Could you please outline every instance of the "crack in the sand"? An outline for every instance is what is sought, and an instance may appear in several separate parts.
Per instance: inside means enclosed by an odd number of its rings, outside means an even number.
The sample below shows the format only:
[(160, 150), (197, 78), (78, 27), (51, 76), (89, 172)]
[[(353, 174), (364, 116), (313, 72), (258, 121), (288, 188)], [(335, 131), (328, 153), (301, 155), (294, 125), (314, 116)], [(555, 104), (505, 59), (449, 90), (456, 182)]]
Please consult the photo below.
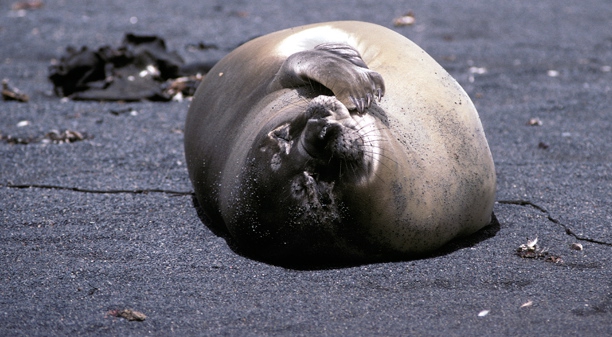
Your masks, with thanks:
[(76, 187), (71, 187), (54, 185), (34, 184), (14, 184), (9, 183), (5, 184), (0, 184), (0, 187), (4, 186), (8, 188), (22, 189), (33, 188), (44, 189), (65, 190), (85, 193), (106, 194), (141, 194), (158, 193), (169, 194), (175, 196), (189, 195), (191, 196), (195, 195), (194, 192), (180, 191), (161, 189), (134, 189), (130, 190), (126, 189), (116, 189), (104, 190), (88, 189)]
[[(14, 184), (8, 183), (6, 184), (0, 184), (0, 188), (4, 186), (8, 188), (23, 189), (32, 188), (45, 189), (66, 190), (85, 193), (108, 194), (122, 194), (126, 193), (133, 194), (139, 194), (158, 193), (169, 194), (175, 196), (180, 196), (187, 195), (194, 196), (196, 193), (189, 191), (180, 191), (161, 189), (132, 189), (134, 190), (117, 189), (103, 190), (87, 189), (76, 187), (71, 187), (54, 185), (34, 184)], [(575, 239), (603, 245), (612, 246), (612, 243), (602, 241), (580, 236), (572, 231), (568, 226), (562, 223), (557, 219), (553, 217), (547, 209), (532, 202), (531, 201), (518, 199), (519, 200), (498, 200), (497, 204), (504, 204), (524, 206), (529, 206), (545, 214), (548, 220), (562, 227), (567, 235), (573, 236)]]
[(585, 237), (580, 236), (572, 231), (569, 227), (561, 222), (557, 219), (553, 217), (547, 209), (532, 202), (527, 200), (498, 200), (497, 203), (500, 204), (504, 204), (524, 206), (530, 206), (541, 212), (545, 214), (548, 220), (560, 226), (564, 229), (566, 234), (574, 237), (575, 239), (603, 245), (612, 246), (612, 243), (593, 239)]

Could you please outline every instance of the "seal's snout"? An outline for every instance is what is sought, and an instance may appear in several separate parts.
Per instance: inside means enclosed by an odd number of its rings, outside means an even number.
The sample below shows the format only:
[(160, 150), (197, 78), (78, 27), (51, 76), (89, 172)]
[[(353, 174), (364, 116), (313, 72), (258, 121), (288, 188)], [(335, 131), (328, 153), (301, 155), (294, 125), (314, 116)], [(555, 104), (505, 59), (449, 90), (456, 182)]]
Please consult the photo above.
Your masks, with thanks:
[(328, 161), (334, 159), (345, 161), (357, 161), (363, 159), (363, 150), (364, 144), (363, 140), (357, 131), (342, 125), (336, 122), (330, 122), (325, 119), (311, 119), (308, 122), (300, 140), (301, 145), (308, 154), (314, 158)]
[(362, 160), (364, 156), (364, 143), (363, 139), (358, 132), (345, 127), (343, 132), (339, 132), (335, 138), (327, 144), (328, 149), (332, 156), (344, 161), (350, 162), (354, 162)]
[(363, 159), (363, 151), (364, 143), (362, 138), (356, 129), (356, 123), (345, 106), (334, 97), (326, 96), (319, 96), (312, 100), (305, 114), (309, 118), (300, 138), (300, 145), (311, 157), (323, 160), (327, 162), (331, 160), (352, 161), (357, 161)]

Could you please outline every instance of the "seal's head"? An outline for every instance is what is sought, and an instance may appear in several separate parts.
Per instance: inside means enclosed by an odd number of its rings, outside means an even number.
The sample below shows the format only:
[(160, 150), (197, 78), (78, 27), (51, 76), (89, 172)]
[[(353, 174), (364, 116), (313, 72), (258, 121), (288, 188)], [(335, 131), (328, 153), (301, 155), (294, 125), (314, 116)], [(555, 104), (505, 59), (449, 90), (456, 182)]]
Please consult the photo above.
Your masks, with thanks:
[[(321, 95), (310, 101), (304, 113), (290, 123), (283, 124), (271, 131), (268, 135), (270, 139), (276, 142), (274, 158), (270, 164), (274, 172), (281, 167), (276, 163), (288, 162), (289, 158), (282, 160), (276, 160), (285, 157), (291, 157), (291, 162), (300, 161), (304, 163), (303, 170), (327, 180), (333, 181), (340, 180), (358, 183), (360, 180), (367, 179), (374, 169), (379, 151), (380, 134), (377, 128), (374, 117), (366, 113), (349, 112), (347, 108), (335, 97)], [(287, 146), (288, 143), (295, 146)]]
[[(273, 128), (261, 136), (251, 155), (251, 163), (242, 170), (240, 188), (236, 190), (234, 203), (242, 208), (231, 221), (232, 234), (243, 248), (251, 246), (258, 255), (264, 255), (266, 259), (276, 259), (273, 255), (280, 253), (312, 258), (313, 254), (322, 256), (347, 250), (349, 244), (337, 245), (353, 235), (345, 233), (343, 226), (351, 216), (343, 203), (343, 186), (365, 184), (376, 178), (375, 174), (381, 152), (382, 135), (380, 129), (382, 122), (373, 113), (350, 111), (336, 97), (321, 95), (310, 100), (297, 117)], [(358, 226), (353, 227), (354, 234), (358, 232)], [(368, 110), (375, 110), (377, 106), (373, 105)]]

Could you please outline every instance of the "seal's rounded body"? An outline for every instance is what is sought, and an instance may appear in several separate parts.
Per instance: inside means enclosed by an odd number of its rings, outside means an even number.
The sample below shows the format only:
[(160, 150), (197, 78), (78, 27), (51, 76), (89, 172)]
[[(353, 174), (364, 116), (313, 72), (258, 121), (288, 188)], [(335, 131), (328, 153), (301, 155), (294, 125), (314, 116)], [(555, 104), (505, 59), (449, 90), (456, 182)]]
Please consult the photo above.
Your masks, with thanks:
[(374, 24), (347, 21), (316, 24), (276, 32), (245, 43), (221, 60), (208, 74), (196, 92), (188, 114), (185, 129), (185, 150), (188, 169), (200, 206), (213, 221), (224, 224), (240, 249), (249, 255), (273, 262), (326, 259), (366, 261), (404, 258), (431, 252), (456, 237), (472, 233), (490, 223), (495, 193), (495, 171), (490, 151), (477, 113), (469, 97), (454, 79), (424, 51), (400, 34)]

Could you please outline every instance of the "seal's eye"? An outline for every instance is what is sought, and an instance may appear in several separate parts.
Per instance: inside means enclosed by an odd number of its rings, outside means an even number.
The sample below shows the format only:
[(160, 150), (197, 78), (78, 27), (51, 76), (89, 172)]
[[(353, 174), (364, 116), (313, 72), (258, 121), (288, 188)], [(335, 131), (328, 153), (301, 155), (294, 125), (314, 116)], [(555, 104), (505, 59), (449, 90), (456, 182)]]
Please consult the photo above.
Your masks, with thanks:
[(291, 140), (290, 133), (290, 128), (289, 124), (285, 124), (273, 130), (272, 133), (273, 138), (281, 139), (286, 141), (290, 141)]

